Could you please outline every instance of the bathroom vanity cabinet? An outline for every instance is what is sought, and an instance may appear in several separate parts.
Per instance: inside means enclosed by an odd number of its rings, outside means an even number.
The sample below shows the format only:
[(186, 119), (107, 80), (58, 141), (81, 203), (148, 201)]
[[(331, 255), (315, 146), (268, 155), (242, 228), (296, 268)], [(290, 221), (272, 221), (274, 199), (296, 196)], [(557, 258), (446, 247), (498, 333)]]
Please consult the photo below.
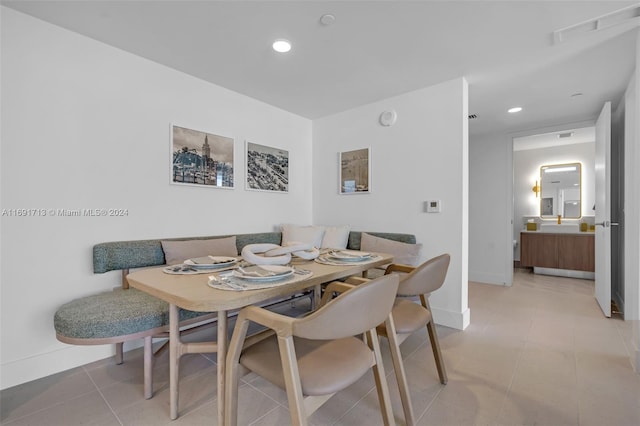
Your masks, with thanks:
[(526, 267), (534, 267), (591, 272), (595, 272), (595, 235), (591, 233), (544, 233), (535, 231), (531, 232), (523, 231), (521, 235), (521, 248), (520, 265)]

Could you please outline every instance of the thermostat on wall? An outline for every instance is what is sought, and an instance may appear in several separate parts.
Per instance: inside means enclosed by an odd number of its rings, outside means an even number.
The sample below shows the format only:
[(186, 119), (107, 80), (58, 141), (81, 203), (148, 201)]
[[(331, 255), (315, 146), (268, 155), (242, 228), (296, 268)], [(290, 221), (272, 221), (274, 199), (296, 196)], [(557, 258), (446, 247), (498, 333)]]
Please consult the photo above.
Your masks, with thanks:
[(437, 213), (441, 212), (441, 201), (439, 200), (430, 200), (424, 202), (424, 208), (425, 212), (430, 213)]

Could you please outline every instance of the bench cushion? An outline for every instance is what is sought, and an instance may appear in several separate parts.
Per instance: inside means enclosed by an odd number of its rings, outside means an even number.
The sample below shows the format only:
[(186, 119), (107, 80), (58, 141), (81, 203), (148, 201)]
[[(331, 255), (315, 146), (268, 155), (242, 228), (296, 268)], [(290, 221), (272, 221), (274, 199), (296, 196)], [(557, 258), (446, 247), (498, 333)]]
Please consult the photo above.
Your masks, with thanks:
[(166, 264), (171, 265), (181, 263), (187, 259), (210, 255), (219, 256), (237, 256), (236, 237), (232, 237), (208, 239), (197, 239), (185, 241), (179, 241), (165, 240), (161, 241), (162, 248), (164, 252)]
[(392, 254), (394, 257), (394, 263), (416, 266), (420, 263), (420, 257), (422, 246), (422, 244), (409, 244), (402, 242), (378, 237), (366, 233), (362, 233), (361, 240), (361, 249), (365, 251), (379, 252)]
[[(153, 240), (141, 240), (109, 242), (96, 244), (93, 248), (93, 259), (94, 273), (104, 273), (110, 271), (162, 265), (165, 264), (165, 256), (162, 248), (161, 239)], [(281, 244), (281, 232), (267, 232), (265, 233), (239, 234), (236, 237), (237, 254), (241, 252), (245, 245), (259, 243), (266, 243)], [(183, 241), (201, 239), (226, 238), (233, 235), (194, 237), (163, 239), (165, 241)]]
[[(116, 290), (83, 297), (62, 305), (54, 315), (54, 326), (57, 334), (68, 338), (95, 339), (123, 336), (147, 331), (169, 325), (169, 304), (157, 298), (135, 289), (116, 289)], [(180, 320), (182, 321), (200, 316), (206, 313), (196, 312), (180, 309)]]
[[(415, 236), (411, 234), (393, 233), (369, 232), (367, 231), (366, 233), (373, 236), (395, 241), (401, 242), (409, 244), (416, 244), (416, 240)], [(349, 235), (349, 241), (347, 247), (352, 250), (361, 250), (361, 241), (363, 232), (355, 231), (351, 231)]]

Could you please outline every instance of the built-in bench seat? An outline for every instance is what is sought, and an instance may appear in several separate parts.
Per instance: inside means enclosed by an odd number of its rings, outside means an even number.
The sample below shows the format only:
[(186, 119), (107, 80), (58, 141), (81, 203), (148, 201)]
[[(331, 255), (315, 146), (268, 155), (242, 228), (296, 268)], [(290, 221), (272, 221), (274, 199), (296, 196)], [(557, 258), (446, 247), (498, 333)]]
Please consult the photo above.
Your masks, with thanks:
[[(87, 296), (70, 301), (59, 308), (53, 317), (57, 339), (68, 344), (83, 345), (116, 344), (116, 363), (123, 363), (123, 343), (135, 339), (144, 339), (144, 360), (145, 398), (150, 398), (153, 394), (152, 372), (154, 361), (153, 338), (168, 338), (169, 310), (167, 303), (143, 292), (130, 288), (126, 279), (130, 269), (165, 265), (165, 257), (161, 241), (183, 241), (229, 237), (225, 236), (216, 236), (109, 242), (97, 244), (93, 249), (94, 273), (103, 273), (118, 270), (122, 273), (122, 286), (112, 291)], [(181, 333), (192, 332), (215, 321), (217, 314), (180, 310)], [(266, 243), (281, 244), (282, 236), (280, 232), (236, 234), (236, 244), (239, 254), (247, 244)], [(415, 244), (415, 236), (409, 234), (387, 233), (369, 233), (382, 238)], [(351, 231), (349, 235), (348, 249), (359, 250), (361, 233)], [(162, 346), (157, 352), (164, 350), (167, 346)]]

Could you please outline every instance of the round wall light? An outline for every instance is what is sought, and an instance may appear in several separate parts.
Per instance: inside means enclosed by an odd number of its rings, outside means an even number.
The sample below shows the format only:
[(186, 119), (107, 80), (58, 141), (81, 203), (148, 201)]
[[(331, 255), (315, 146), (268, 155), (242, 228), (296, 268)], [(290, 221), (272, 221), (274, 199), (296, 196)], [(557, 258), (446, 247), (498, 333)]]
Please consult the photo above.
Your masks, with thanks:
[(277, 39), (279, 40), (275, 40), (272, 46), (275, 51), (281, 53), (285, 53), (290, 51), (291, 49), (291, 44), (288, 40), (284, 39)]

